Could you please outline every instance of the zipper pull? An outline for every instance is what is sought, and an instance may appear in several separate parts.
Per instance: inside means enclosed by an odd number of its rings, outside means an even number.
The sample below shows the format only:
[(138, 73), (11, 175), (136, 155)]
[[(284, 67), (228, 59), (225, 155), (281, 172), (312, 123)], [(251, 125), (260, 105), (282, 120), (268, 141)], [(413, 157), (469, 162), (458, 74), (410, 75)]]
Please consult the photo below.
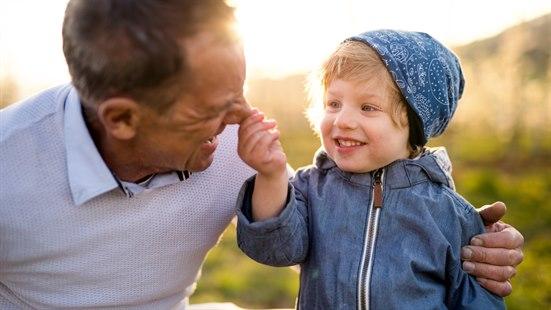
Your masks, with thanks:
[(383, 188), (381, 179), (382, 173), (382, 169), (380, 169), (375, 172), (374, 177), (374, 192), (373, 190), (374, 198), (374, 205), (373, 203), (374, 208), (381, 208), (383, 204)]

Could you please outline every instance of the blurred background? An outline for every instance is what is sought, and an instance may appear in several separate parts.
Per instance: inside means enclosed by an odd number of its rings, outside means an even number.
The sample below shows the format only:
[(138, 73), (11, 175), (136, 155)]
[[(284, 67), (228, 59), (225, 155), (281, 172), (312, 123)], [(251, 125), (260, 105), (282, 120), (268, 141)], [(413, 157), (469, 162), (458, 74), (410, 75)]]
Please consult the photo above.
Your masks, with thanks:
[[(245, 42), (248, 67), (247, 96), (250, 103), (259, 107), (279, 122), (283, 143), (290, 162), (296, 168), (310, 164), (314, 152), (319, 146), (318, 138), (313, 134), (302, 113), (308, 103), (304, 88), (307, 74), (344, 38), (363, 31), (384, 28), (425, 31), (452, 48), (461, 59), (466, 79), (466, 89), (453, 121), (445, 134), (429, 144), (446, 146), (454, 164), (454, 176), (458, 191), (474, 205), (479, 206), (499, 200), (507, 203), (508, 211), (504, 220), (519, 229), (525, 238), (525, 259), (512, 281), (515, 291), (506, 300), (509, 309), (551, 309), (551, 1), (495, 1), (451, 0), (372, 2), (357, 0), (340, 1), (288, 0), (233, 0)], [(0, 2), (0, 107), (4, 107), (43, 89), (70, 81), (61, 48), (61, 26), (66, 0), (21, 0)], [(232, 225), (226, 231), (218, 246), (210, 252), (192, 302), (229, 301), (246, 308), (266, 308), (293, 307), (298, 289), (298, 274), (288, 268), (273, 268), (262, 266), (249, 259), (238, 250), (235, 243), (235, 229)]]

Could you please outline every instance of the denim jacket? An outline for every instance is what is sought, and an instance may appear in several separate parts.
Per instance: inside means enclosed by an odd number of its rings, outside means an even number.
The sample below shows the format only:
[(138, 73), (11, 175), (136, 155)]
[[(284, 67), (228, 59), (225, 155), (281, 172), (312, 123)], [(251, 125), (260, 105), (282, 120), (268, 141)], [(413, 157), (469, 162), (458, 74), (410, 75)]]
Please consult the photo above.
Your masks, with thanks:
[(277, 217), (254, 223), (251, 216), (251, 201), (254, 184), (254, 176), (244, 184), (238, 199), (238, 246), (249, 256), (260, 263), (276, 266), (301, 265), (300, 288), (297, 306), (301, 309), (489, 309), (504, 308), (503, 300), (487, 291), (461, 269), (460, 248), (469, 242), (471, 237), (484, 231), (483, 223), (474, 208), (453, 190), (453, 184), (445, 167), (452, 167), (444, 150), (428, 151), (416, 160), (399, 160), (375, 172), (358, 174), (341, 171), (331, 159), (322, 151), (317, 154), (314, 165), (299, 170), (290, 182), (286, 206)]

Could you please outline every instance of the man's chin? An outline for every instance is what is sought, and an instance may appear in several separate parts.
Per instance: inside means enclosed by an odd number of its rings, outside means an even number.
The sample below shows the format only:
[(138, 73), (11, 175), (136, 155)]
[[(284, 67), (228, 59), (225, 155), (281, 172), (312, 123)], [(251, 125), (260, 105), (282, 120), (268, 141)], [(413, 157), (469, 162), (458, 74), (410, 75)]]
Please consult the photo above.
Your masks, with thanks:
[(208, 156), (210, 157), (194, 161), (191, 165), (190, 164), (186, 170), (187, 170), (191, 172), (198, 172), (203, 171), (210, 167), (213, 161), (214, 157), (215, 156)]

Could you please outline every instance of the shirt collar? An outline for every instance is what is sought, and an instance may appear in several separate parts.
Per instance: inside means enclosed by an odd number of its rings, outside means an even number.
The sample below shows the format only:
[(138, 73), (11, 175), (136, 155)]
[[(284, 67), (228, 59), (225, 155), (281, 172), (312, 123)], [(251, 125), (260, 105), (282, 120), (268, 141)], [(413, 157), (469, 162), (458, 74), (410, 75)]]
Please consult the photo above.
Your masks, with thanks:
[(95, 145), (87, 128), (82, 114), (82, 110), (79, 97), (74, 87), (70, 92), (65, 102), (64, 108), (65, 112), (64, 117), (65, 144), (67, 159), (68, 178), (73, 200), (76, 205), (81, 205), (91, 199), (116, 188), (119, 186), (109, 169), (101, 157)]
[(163, 173), (152, 175), (150, 178), (139, 183), (135, 183), (123, 181), (115, 177), (118, 182), (119, 186), (123, 191), (127, 197), (131, 198), (138, 194), (151, 190), (183, 181), (189, 178), (192, 172), (184, 171), (173, 171), (171, 172)]

